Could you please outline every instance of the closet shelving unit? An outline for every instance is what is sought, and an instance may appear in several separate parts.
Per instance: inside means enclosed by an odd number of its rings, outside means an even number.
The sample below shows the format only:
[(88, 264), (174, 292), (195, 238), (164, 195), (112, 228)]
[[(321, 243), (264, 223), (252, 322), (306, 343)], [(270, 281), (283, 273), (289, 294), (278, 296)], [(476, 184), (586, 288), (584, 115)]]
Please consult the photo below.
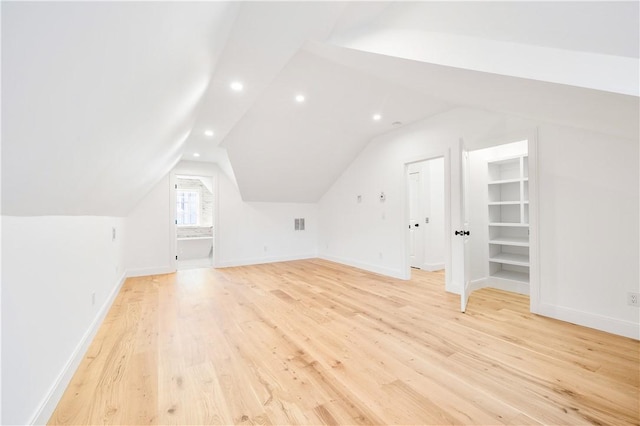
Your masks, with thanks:
[(521, 284), (528, 284), (529, 280), (529, 209), (528, 186), (528, 155), (523, 155), (516, 156), (488, 162), (489, 255), (489, 272), (491, 278), (504, 280), (515, 281)]

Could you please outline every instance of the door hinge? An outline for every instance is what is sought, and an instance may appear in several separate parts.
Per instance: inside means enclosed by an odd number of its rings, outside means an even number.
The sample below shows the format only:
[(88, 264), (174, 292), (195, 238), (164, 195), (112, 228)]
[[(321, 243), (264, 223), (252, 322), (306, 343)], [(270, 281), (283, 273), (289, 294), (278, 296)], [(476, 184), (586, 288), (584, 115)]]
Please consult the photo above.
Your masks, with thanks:
[(174, 222), (174, 224), (178, 225), (177, 224), (177, 219), (175, 219)]
[(178, 256), (176, 254), (175, 259), (178, 260)]

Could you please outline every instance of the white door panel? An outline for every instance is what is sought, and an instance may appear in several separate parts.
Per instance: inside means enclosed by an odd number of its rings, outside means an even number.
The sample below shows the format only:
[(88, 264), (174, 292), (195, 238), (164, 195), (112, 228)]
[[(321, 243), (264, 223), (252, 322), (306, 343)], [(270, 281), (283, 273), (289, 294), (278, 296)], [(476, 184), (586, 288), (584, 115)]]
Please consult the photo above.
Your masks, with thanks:
[(408, 224), (410, 236), (410, 266), (416, 268), (420, 268), (423, 256), (423, 239), (421, 234), (422, 230), (419, 226), (421, 213), (420, 197), (421, 195), (421, 172), (411, 172), (409, 175), (409, 224)]

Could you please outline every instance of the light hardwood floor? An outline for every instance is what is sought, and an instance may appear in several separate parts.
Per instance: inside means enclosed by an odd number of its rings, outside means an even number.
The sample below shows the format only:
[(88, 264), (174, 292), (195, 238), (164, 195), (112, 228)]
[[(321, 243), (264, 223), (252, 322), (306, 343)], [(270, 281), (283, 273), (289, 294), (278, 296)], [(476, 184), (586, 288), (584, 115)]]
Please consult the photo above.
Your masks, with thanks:
[(459, 297), (444, 292), (443, 274), (415, 271), (412, 281), (395, 280), (318, 259), (234, 268), (186, 270), (173, 274), (127, 280), (49, 423), (53, 424), (469, 424), (639, 424), (639, 342), (528, 313), (528, 298), (488, 288), (472, 294), (466, 315), (458, 312)]

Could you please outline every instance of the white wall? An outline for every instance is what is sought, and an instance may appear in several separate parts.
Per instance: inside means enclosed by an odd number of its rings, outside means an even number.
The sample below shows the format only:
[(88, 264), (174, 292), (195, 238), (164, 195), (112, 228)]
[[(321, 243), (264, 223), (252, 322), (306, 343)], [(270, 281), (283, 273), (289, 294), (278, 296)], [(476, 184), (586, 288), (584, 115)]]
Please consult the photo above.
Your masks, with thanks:
[(171, 225), (170, 184), (170, 175), (168, 174), (143, 198), (127, 217), (125, 222), (127, 233), (125, 248), (126, 267), (128, 276), (139, 276), (168, 273), (174, 271), (174, 264), (171, 260), (172, 254), (171, 240), (173, 236), (173, 229)]
[[(2, 389), (2, 424), (24, 424), (47, 421), (76, 368), (124, 278), (124, 219), (109, 217), (22, 217), (2, 216)], [(112, 227), (116, 227), (116, 240), (112, 242)], [(95, 291), (95, 304), (92, 304), (92, 295)]]
[(426, 270), (438, 270), (444, 268), (445, 258), (445, 246), (444, 231), (445, 227), (444, 216), (444, 158), (430, 160), (427, 164), (428, 168), (427, 180), (428, 190), (429, 208), (425, 213), (429, 218), (429, 223), (425, 225), (425, 242), (424, 265)]
[[(320, 227), (318, 248), (321, 257), (399, 278), (407, 278), (407, 271), (404, 266), (406, 226), (404, 216), (406, 204), (405, 183), (405, 163), (434, 158), (448, 153), (452, 156), (459, 155), (459, 140), (463, 136), (469, 148), (482, 148), (488, 135), (512, 131), (532, 124), (520, 119), (467, 109), (459, 108), (407, 126), (374, 139), (344, 172), (320, 201)], [(452, 161), (444, 167), (450, 167), (450, 186), (460, 188), (460, 171)], [(459, 269), (454, 267), (447, 287), (447, 291), (458, 292), (462, 278), (452, 273)], [(451, 211), (459, 211), (460, 207), (452, 197)], [(386, 195), (386, 202), (380, 203), (377, 198), (382, 190)], [(356, 203), (357, 194), (362, 194), (362, 203)]]
[(539, 130), (539, 202), (541, 286), (540, 291), (541, 313), (634, 337), (639, 338), (640, 309), (627, 305), (627, 291), (640, 292), (639, 213), (639, 142), (555, 126), (541, 126)]
[[(213, 163), (183, 161), (174, 168), (173, 173), (185, 175), (215, 176), (217, 194), (214, 198), (218, 203), (214, 219), (215, 250), (214, 261), (220, 267), (308, 258), (317, 256), (317, 205), (302, 203), (244, 203), (234, 182)], [(174, 238), (172, 221), (170, 185), (171, 177), (169, 174), (145, 197), (126, 219), (128, 233), (126, 253), (129, 276), (172, 272), (175, 267), (172, 261)], [(306, 231), (294, 231), (294, 218), (306, 218)]]
[[(504, 135), (530, 131), (538, 124), (539, 183), (540, 313), (611, 332), (638, 338), (639, 310), (626, 305), (627, 291), (639, 291), (639, 259), (638, 200), (639, 188), (638, 141), (625, 139), (543, 123), (534, 123), (512, 117), (467, 109), (457, 109), (414, 124), (374, 139), (334, 184), (321, 200), (319, 250), (322, 257), (392, 276), (403, 277), (405, 260), (404, 187), (404, 163), (434, 156), (449, 148), (453, 154), (461, 136), (470, 150), (504, 142)], [(455, 177), (460, 171), (451, 169), (451, 187), (460, 187)], [(455, 292), (460, 281), (455, 276), (447, 290)], [(380, 191), (387, 193), (387, 201), (381, 204), (376, 198)], [(357, 194), (364, 196), (361, 204), (355, 203)], [(460, 207), (452, 204), (452, 215)]]
[[(211, 175), (217, 177), (218, 203), (214, 229), (216, 237), (215, 258), (216, 265), (221, 267), (270, 262), (315, 257), (317, 253), (317, 204), (303, 203), (276, 203), (256, 202), (248, 203), (243, 201), (235, 182), (215, 164), (183, 161), (176, 166), (175, 173), (186, 174)], [(305, 218), (306, 231), (294, 231), (294, 218)]]

